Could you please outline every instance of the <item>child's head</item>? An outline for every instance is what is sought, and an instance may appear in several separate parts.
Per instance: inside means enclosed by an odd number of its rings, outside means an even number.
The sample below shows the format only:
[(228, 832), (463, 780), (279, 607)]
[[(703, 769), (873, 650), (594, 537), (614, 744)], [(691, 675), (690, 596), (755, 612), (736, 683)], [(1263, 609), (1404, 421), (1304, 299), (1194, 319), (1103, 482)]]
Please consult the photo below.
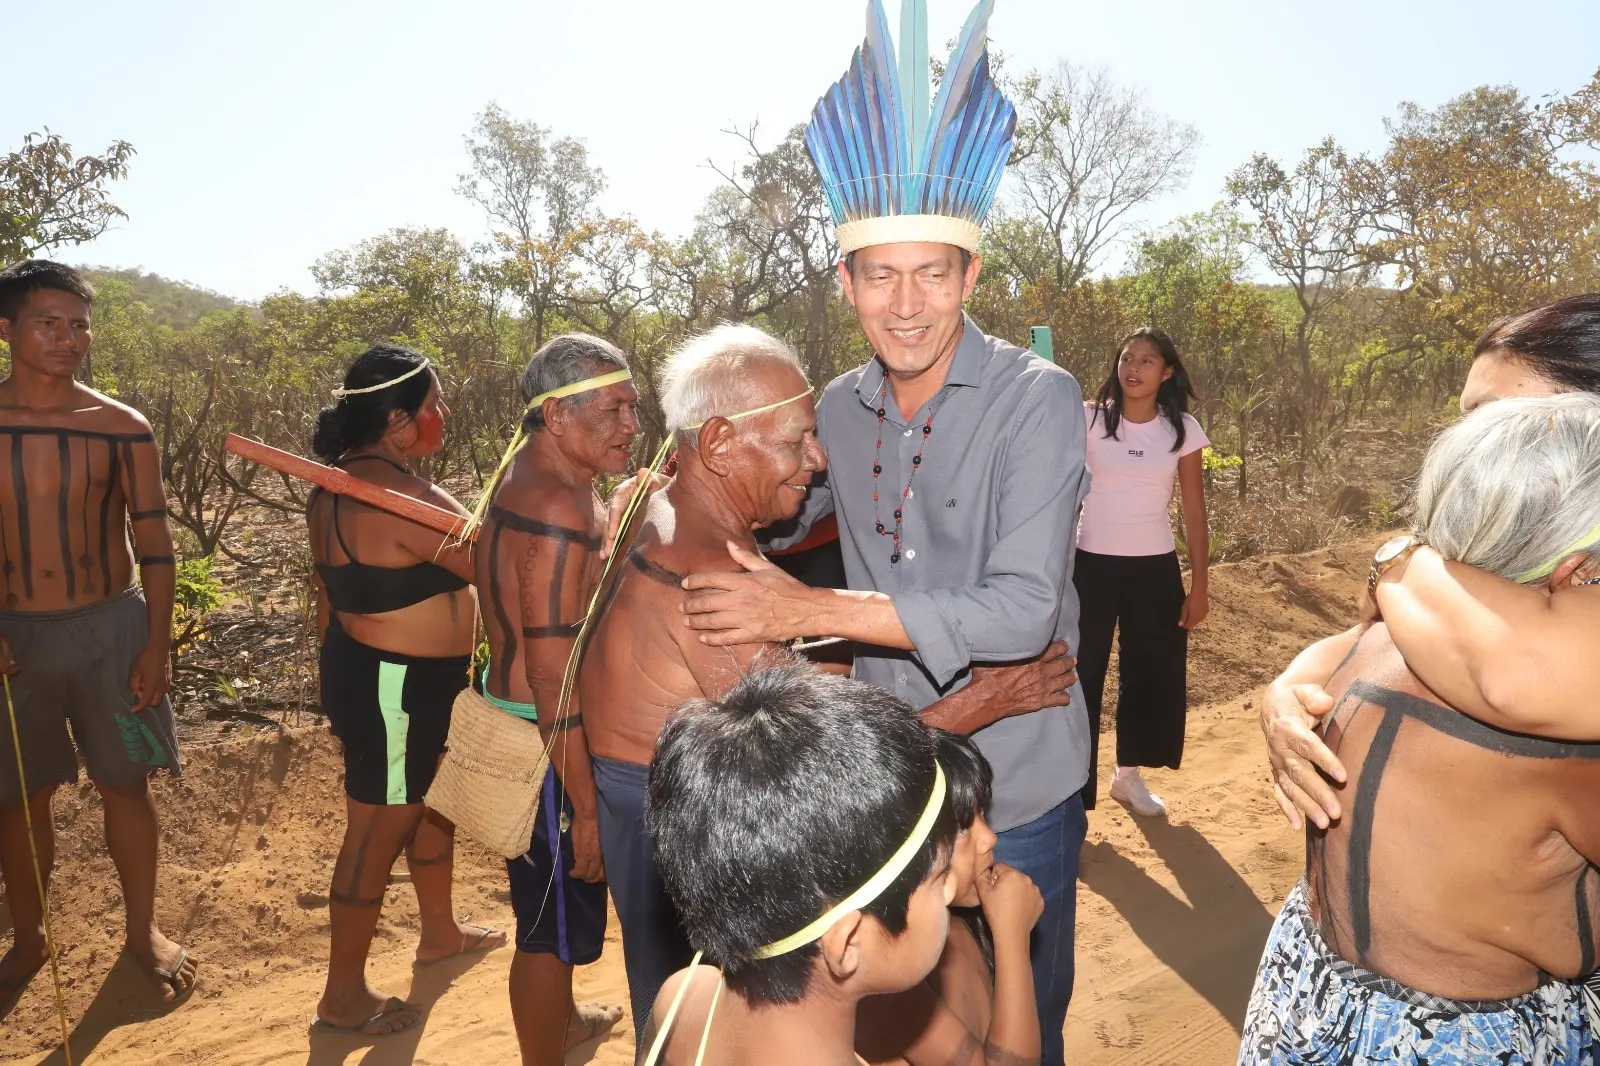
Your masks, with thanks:
[(997, 837), (984, 819), (992, 799), (993, 775), (989, 762), (969, 737), (935, 730), (937, 757), (948, 781), (948, 802), (958, 833), (952, 849), (950, 879), (953, 890), (953, 904), (962, 907), (980, 906), (976, 878), (992, 868)]
[[(693, 944), (723, 969), (728, 987), (753, 1005), (799, 1002), (819, 976), (848, 998), (901, 991), (929, 974), (942, 952), (948, 922), (950, 849), (957, 831), (937, 766), (935, 737), (908, 705), (880, 689), (794, 662), (754, 671), (720, 700), (686, 704), (663, 728), (649, 773), (646, 817), (661, 874)], [(815, 939), (784, 953), (760, 958), (761, 950), (804, 930), (871, 881), (915, 838), (905, 867), (875, 898), (838, 917)], [(930, 800), (941, 797), (929, 819)]]

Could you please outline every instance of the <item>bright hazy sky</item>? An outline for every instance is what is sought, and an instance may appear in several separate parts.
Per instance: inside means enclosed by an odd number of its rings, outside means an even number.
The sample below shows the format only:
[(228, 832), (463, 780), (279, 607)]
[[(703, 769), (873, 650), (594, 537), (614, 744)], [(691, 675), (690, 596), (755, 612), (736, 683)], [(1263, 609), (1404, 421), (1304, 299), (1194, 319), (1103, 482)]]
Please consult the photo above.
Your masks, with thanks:
[[(684, 234), (715, 179), (704, 161), (735, 159), (738, 147), (719, 130), (759, 119), (769, 140), (805, 117), (821, 92), (842, 74), (864, 28), (865, 0), (434, 0), (138, 0), (6, 0), (8, 90), (0, 95), (0, 151), (14, 146), (26, 131), (47, 125), (83, 152), (124, 137), (138, 148), (129, 179), (114, 188), (130, 219), (91, 245), (55, 253), (69, 261), (142, 268), (249, 300), (283, 287), (311, 290), (308, 266), (324, 253), (402, 225), (448, 227), (469, 242), (485, 233), (479, 211), (452, 191), (465, 162), (462, 137), (487, 101), (585, 142), (610, 181), (603, 205), (671, 235)], [(1207, 207), (1218, 197), (1225, 174), (1258, 150), (1288, 159), (1329, 133), (1354, 150), (1380, 147), (1383, 120), (1402, 99), (1432, 106), (1478, 84), (1510, 82), (1532, 96), (1577, 88), (1600, 64), (1600, 2), (1553, 0), (1522, 5), (1482, 0), (1203, 0), (999, 0), (989, 33), (1014, 70), (1052, 64), (1058, 57), (1107, 66), (1120, 81), (1143, 86), (1154, 106), (1198, 127), (1205, 139), (1189, 188), (1154, 207), (1151, 222)], [(928, 0), (934, 50), (957, 33), (971, 0)]]

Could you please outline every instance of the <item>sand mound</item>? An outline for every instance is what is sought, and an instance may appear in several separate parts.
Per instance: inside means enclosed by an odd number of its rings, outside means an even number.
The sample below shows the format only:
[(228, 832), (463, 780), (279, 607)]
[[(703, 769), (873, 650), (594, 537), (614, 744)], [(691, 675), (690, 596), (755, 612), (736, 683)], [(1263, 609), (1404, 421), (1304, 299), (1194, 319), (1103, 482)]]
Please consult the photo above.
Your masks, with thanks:
[[(88, 783), (57, 795), (58, 866), (52, 898), (75, 1061), (102, 1063), (436, 1063), (517, 1061), (506, 994), (509, 951), (412, 969), (418, 915), (401, 861), (373, 947), (373, 981), (424, 1006), (427, 1021), (415, 1031), (375, 1044), (307, 1033), (322, 984), (328, 929), (325, 895), (343, 823), (341, 769), (336, 743), (320, 727), (190, 749), (182, 779), (158, 779), (164, 841), (159, 913), (164, 928), (202, 960), (200, 986), (190, 1002), (166, 1012), (121, 954), (121, 895), (102, 840), (99, 802)], [(1138, 822), (1108, 800), (1091, 817), (1079, 894), (1077, 991), (1067, 1029), (1069, 1061), (1080, 1063), (1219, 1063), (1231, 1061), (1253, 970), (1274, 912), (1300, 870), (1303, 849), (1272, 804), (1252, 695), (1304, 644), (1348, 623), (1371, 550), (1380, 536), (1305, 555), (1261, 558), (1213, 570), (1211, 618), (1192, 640), (1190, 740), (1182, 772), (1152, 772), (1151, 785), (1168, 799), (1171, 821)], [(0, 1058), (15, 1062), (63, 1064), (48, 968), (0, 1021)], [(458, 845), (456, 902), (463, 917), (511, 928), (503, 862), (468, 842)], [(615, 918), (603, 962), (579, 972), (579, 997), (626, 1005)], [(632, 1031), (625, 1022), (611, 1039), (575, 1052), (568, 1061), (623, 1065), (631, 1061)]]

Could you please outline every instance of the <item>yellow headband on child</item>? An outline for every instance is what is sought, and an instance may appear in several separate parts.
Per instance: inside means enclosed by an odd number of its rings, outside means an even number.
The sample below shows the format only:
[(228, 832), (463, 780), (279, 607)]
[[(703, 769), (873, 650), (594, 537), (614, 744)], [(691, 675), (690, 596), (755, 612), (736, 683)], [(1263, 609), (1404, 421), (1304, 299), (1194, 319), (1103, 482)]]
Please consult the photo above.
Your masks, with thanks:
[(1528, 584), (1548, 577), (1564, 559), (1574, 554), (1591, 548), (1600, 543), (1600, 525), (1597, 525), (1582, 537), (1548, 561), (1517, 576), (1514, 580), (1520, 584)]
[(858, 910), (876, 900), (902, 874), (919, 852), (932, 830), (943, 807), (947, 789), (942, 767), (936, 762), (934, 786), (926, 807), (904, 844), (872, 878), (816, 920), (794, 934), (758, 949), (753, 956), (757, 959), (768, 959), (781, 956), (820, 939), (847, 913)]
[(631, 370), (622, 369), (555, 388), (534, 396), (527, 404), (525, 411), (531, 411), (548, 399), (562, 398), (630, 380), (632, 380)]
[(802, 399), (812, 396), (812, 390), (808, 387), (805, 391), (785, 399), (768, 404), (752, 409), (727, 415), (713, 415), (702, 421), (694, 424), (680, 427), (679, 432), (695, 430), (701, 428), (713, 418), (721, 417), (730, 421), (743, 418), (751, 417), (771, 411)]

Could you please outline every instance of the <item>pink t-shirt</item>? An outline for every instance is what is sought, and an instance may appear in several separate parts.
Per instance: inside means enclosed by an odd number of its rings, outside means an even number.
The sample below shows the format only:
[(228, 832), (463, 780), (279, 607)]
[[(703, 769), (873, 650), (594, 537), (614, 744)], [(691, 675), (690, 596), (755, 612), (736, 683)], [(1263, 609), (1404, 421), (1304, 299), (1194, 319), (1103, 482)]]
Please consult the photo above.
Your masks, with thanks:
[(1125, 556), (1161, 555), (1176, 550), (1169, 511), (1179, 459), (1206, 447), (1210, 443), (1197, 420), (1184, 413), (1185, 441), (1179, 452), (1171, 451), (1177, 434), (1165, 414), (1145, 423), (1132, 423), (1124, 419), (1119, 424), (1116, 438), (1107, 438), (1104, 420), (1092, 404), (1085, 404), (1088, 418), (1087, 466), (1091, 476), (1090, 492), (1083, 506), (1077, 544), (1080, 549), (1097, 554)]

